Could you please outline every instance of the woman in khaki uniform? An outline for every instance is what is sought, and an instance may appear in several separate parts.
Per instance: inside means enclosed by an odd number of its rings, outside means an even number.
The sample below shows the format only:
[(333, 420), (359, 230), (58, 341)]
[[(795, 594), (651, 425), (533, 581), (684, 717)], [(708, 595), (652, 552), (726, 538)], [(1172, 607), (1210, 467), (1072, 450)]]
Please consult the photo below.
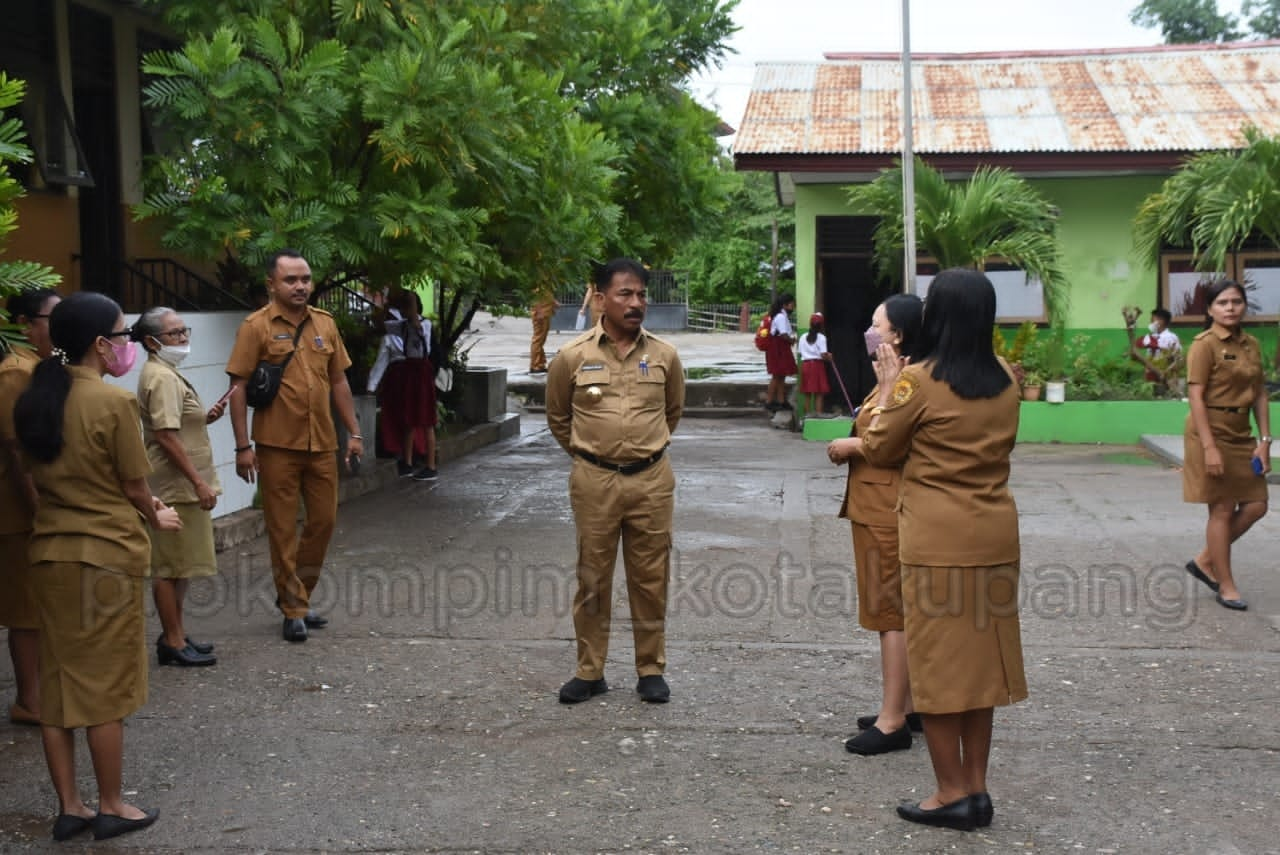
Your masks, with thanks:
[(876, 367), (881, 394), (860, 451), (873, 466), (904, 465), (898, 522), (908, 664), (914, 708), (921, 714), (936, 781), (936, 791), (921, 802), (900, 804), (898, 814), (910, 822), (967, 830), (990, 824), (993, 812), (986, 781), (995, 707), (1026, 698), (1018, 613), (1019, 545), (1017, 508), (1008, 489), (1009, 459), (1017, 433), (1020, 396), (1009, 369), (993, 354), (992, 343), (996, 291), (980, 271), (954, 269), (942, 272), (932, 281), (925, 304), (919, 364), (905, 365), (887, 344), (880, 347)]
[(16, 699), (9, 709), (9, 721), (18, 724), (39, 725), (39, 625), (34, 596), (34, 579), (28, 559), (28, 549), (36, 498), (21, 458), (13, 418), (13, 408), (19, 395), (26, 389), (35, 365), (50, 354), (53, 345), (49, 342), (48, 314), (61, 298), (50, 288), (11, 295), (6, 306), (10, 320), (21, 327), (30, 347), (17, 346), (6, 354), (0, 349), (0, 524), (0, 624), (8, 628), (8, 646), (15, 676)]
[[(857, 412), (851, 437), (830, 442), (827, 455), (833, 464), (849, 463), (848, 479), (839, 517), (850, 519), (854, 549), (859, 619), (862, 628), (879, 633), (883, 695), (879, 714), (856, 719), (861, 732), (844, 743), (849, 753), (874, 755), (911, 747), (911, 729), (920, 730), (920, 720), (911, 703), (898, 550), (898, 525), (896, 509), (901, 478), (901, 466), (875, 467), (854, 452), (858, 444), (854, 439), (867, 431), (881, 391), (874, 387)], [(865, 336), (869, 355), (875, 356), (881, 342), (891, 346), (896, 356), (911, 356), (920, 336), (922, 301), (914, 295), (895, 295), (877, 307)]]
[[(40, 622), (40, 693), (43, 746), (61, 812), (53, 828), (54, 839), (64, 840), (89, 829), (100, 840), (151, 825), (157, 816), (125, 802), (122, 795), (123, 718), (141, 707), (146, 698), (147, 680), (142, 592), (151, 556), (144, 521), (159, 530), (176, 530), (181, 524), (176, 513), (151, 496), (145, 477), (149, 471), (135, 396), (101, 380), (106, 372), (120, 377), (132, 367), (136, 352), (118, 304), (101, 294), (80, 291), (58, 304), (49, 317), (52, 355), (37, 366), (15, 409), (15, 424), (39, 497), (30, 544)], [(73, 729), (84, 726), (100, 795), (97, 814), (83, 802), (76, 781)]]
[[(1214, 591), (1218, 603), (1234, 611), (1248, 608), (1236, 585), (1231, 568), (1231, 545), (1267, 513), (1268, 491), (1265, 475), (1270, 469), (1270, 437), (1268, 400), (1258, 342), (1240, 327), (1248, 306), (1242, 285), (1231, 280), (1219, 280), (1210, 286), (1207, 296), (1207, 329), (1195, 337), (1188, 353), (1187, 376), (1190, 411), (1184, 428), (1183, 501), (1208, 504), (1205, 546), (1186, 566), (1188, 571)], [(1249, 415), (1252, 410), (1260, 434), (1256, 442), (1251, 433)]]
[(186, 667), (209, 666), (216, 663), (212, 645), (188, 639), (183, 622), (183, 603), (191, 579), (216, 575), (217, 570), (211, 513), (222, 490), (214, 468), (207, 426), (223, 415), (226, 401), (220, 401), (206, 411), (193, 387), (177, 369), (190, 352), (190, 333), (181, 316), (168, 307), (155, 307), (143, 313), (133, 327), (133, 339), (143, 345), (149, 356), (140, 374), (137, 394), (148, 458), (153, 470), (148, 479), (152, 493), (175, 510), (184, 525), (178, 532), (154, 532), (151, 538), (152, 594), (163, 630), (155, 645), (159, 664)]

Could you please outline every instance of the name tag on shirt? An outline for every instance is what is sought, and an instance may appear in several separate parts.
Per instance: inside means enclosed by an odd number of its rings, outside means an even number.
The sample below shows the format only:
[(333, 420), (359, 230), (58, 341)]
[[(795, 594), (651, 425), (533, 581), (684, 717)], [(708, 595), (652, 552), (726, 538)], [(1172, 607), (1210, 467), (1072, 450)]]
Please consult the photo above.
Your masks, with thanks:
[(282, 333), (280, 334), (275, 334), (273, 337), (274, 340), (292, 340), (293, 336), (288, 333)]
[(583, 364), (580, 369), (582, 371), (596, 371), (603, 370), (605, 366), (602, 364)]

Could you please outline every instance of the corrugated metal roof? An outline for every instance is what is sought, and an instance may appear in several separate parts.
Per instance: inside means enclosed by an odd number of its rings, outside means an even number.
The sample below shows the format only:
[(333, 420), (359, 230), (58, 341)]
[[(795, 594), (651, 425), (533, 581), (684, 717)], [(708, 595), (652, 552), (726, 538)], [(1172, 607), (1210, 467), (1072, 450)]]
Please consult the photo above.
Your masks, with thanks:
[[(933, 55), (912, 57), (913, 117), (916, 150), (923, 154), (1003, 153), (1176, 152), (1239, 148), (1244, 125), (1255, 125), (1267, 134), (1280, 134), (1280, 42), (1255, 42), (1230, 45), (1158, 47), (1120, 51), (1033, 53), (1014, 55)], [(734, 146), (734, 154), (892, 154), (901, 150), (901, 63), (895, 55), (833, 55), (824, 63), (758, 64), (751, 94)]]

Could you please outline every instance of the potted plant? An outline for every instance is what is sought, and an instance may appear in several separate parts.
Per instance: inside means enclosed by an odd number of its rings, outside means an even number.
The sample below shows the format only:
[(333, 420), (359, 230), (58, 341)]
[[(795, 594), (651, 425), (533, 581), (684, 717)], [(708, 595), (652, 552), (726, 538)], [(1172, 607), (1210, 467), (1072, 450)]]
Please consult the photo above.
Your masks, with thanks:
[(1040, 400), (1044, 381), (1042, 376), (1038, 373), (1034, 371), (1029, 371), (1024, 374), (1021, 391), (1023, 400), (1030, 401), (1036, 401)]
[(1054, 328), (1044, 347), (1044, 366), (1045, 374), (1048, 379), (1045, 388), (1045, 400), (1049, 403), (1063, 403), (1065, 399), (1065, 384), (1066, 344), (1064, 338), (1064, 331), (1060, 328)]

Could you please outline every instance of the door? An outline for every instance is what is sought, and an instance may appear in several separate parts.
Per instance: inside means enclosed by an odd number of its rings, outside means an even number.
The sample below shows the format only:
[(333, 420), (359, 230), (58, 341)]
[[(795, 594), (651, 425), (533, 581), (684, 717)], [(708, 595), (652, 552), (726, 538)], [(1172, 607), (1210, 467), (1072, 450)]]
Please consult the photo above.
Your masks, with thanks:
[[(869, 327), (874, 309), (894, 292), (892, 285), (879, 279), (874, 268), (872, 235), (879, 220), (873, 217), (819, 217), (816, 222), (818, 287), (815, 302), (824, 315), (829, 350), (832, 354), (835, 368), (847, 389), (851, 404), (856, 407), (875, 385), (874, 373), (865, 348), (864, 331)], [(844, 407), (844, 397), (836, 381), (828, 403)]]

